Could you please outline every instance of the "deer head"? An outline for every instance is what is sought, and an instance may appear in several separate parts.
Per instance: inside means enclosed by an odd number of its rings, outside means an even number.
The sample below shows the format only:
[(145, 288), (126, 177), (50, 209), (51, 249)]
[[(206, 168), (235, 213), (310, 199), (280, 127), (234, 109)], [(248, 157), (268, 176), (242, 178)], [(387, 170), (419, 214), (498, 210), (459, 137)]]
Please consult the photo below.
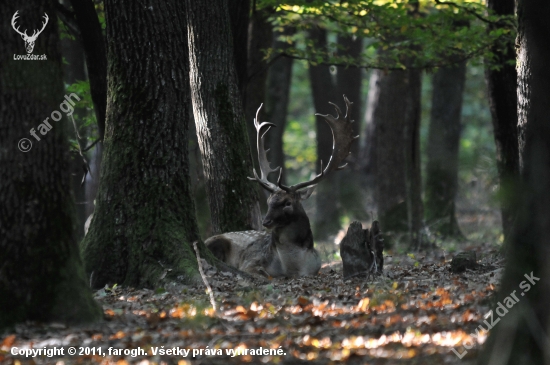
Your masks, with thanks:
[[(290, 186), (281, 185), (282, 167), (271, 169), (264, 146), (265, 136), (271, 127), (275, 127), (275, 124), (267, 122), (260, 123), (258, 117), (262, 104), (258, 110), (254, 122), (257, 133), (257, 146), (260, 172), (260, 177), (255, 170), (254, 177), (249, 179), (257, 182), (265, 189), (271, 193), (268, 199), (268, 211), (262, 224), (267, 228), (273, 229), (289, 225), (291, 222), (306, 218), (309, 230), (309, 221), (300, 201), (307, 199), (311, 194), (316, 184), (323, 180), (326, 176), (334, 171), (343, 169), (348, 164), (340, 165), (350, 153), (351, 144), (359, 136), (353, 136), (352, 123), (349, 118), (352, 103), (344, 96), (344, 100), (346, 104), (346, 113), (343, 117), (340, 109), (336, 104), (330, 103), (336, 108), (336, 116), (316, 114), (324, 118), (331, 128), (333, 136), (333, 150), (327, 165), (323, 169), (323, 164), (321, 160), (321, 173), (310, 180)], [(268, 181), (268, 174), (279, 171), (279, 176), (276, 184)]]
[(45, 22), (42, 23), (42, 29), (38, 31), (39, 30), (34, 30), (33, 34), (30, 36), (27, 35), (27, 29), (23, 32), (19, 31), (19, 27), (16, 27), (15, 23), (18, 16), (18, 11), (16, 11), (12, 18), (11, 24), (13, 29), (19, 34), (20, 34), (25, 43), (26, 52), (30, 54), (33, 51), (36, 39), (42, 32), (45, 28), (47, 24), (49, 19), (46, 13), (44, 15)]

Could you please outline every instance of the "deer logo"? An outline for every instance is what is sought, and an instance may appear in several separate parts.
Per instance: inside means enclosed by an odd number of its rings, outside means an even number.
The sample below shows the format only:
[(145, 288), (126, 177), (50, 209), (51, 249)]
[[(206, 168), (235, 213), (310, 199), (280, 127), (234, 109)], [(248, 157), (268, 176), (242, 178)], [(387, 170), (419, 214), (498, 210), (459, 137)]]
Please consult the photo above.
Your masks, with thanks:
[(36, 39), (42, 32), (45, 28), (47, 24), (49, 19), (45, 12), (44, 15), (45, 22), (42, 23), (42, 29), (38, 31), (39, 30), (35, 30), (31, 36), (27, 35), (27, 29), (23, 32), (19, 31), (19, 27), (15, 24), (18, 17), (19, 17), (17, 10), (12, 19), (11, 24), (14, 30), (19, 34), (20, 34), (25, 43), (25, 49), (28, 54), (32, 53), (34, 48)]

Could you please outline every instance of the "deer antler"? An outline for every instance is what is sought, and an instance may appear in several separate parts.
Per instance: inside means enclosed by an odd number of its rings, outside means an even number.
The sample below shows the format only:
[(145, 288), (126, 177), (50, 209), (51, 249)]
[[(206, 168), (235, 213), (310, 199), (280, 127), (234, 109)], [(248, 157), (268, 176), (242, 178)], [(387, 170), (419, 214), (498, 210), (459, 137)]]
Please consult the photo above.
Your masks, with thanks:
[(323, 163), (321, 160), (321, 173), (311, 180), (287, 187), (279, 183), (279, 187), (285, 191), (292, 192), (311, 186), (315, 185), (333, 171), (342, 169), (346, 167), (347, 163), (341, 166), (339, 165), (350, 155), (351, 143), (360, 136), (353, 136), (352, 125), (353, 121), (350, 120), (351, 103), (344, 94), (344, 99), (346, 106), (346, 115), (342, 118), (341, 116), (342, 112), (336, 104), (330, 102), (335, 108), (337, 116), (316, 114), (315, 115), (323, 117), (327, 122), (332, 131), (333, 137), (333, 147), (332, 154), (326, 167), (323, 170)]
[[(275, 124), (267, 122), (259, 123), (259, 113), (263, 105), (263, 102), (258, 109), (254, 121), (254, 125), (257, 132), (257, 145), (258, 155), (261, 177), (258, 177), (256, 170), (253, 168), (254, 178), (248, 178), (251, 180), (256, 181), (264, 188), (272, 193), (280, 189), (277, 185), (268, 181), (267, 176), (271, 173), (279, 170), (278, 184), (280, 182), (282, 170), (280, 166), (272, 170), (266, 155), (269, 150), (265, 150), (264, 145), (264, 137), (271, 127), (276, 127)], [(262, 131), (263, 128), (267, 128), (263, 134)]]
[(48, 15), (45, 13), (43, 17), (45, 18), (45, 22), (42, 23), (43, 25), (41, 30), (39, 31), (35, 30), (30, 38), (37, 37), (38, 37), (38, 35), (42, 33), (48, 23), (49, 19)]
[[(254, 168), (254, 174), (255, 178), (248, 178), (259, 182), (264, 188), (272, 193), (281, 189), (290, 192), (295, 192), (301, 189), (317, 184), (332, 171), (344, 169), (347, 164), (339, 165), (349, 156), (352, 142), (360, 136), (353, 136), (352, 123), (349, 118), (352, 104), (344, 94), (344, 100), (346, 104), (346, 113), (344, 117), (341, 117), (342, 112), (336, 104), (332, 103), (336, 110), (336, 116), (315, 114), (324, 118), (331, 128), (333, 136), (333, 147), (332, 154), (324, 170), (322, 160), (321, 163), (321, 173), (311, 180), (290, 186), (285, 186), (280, 183), (282, 171), (281, 166), (271, 170), (266, 155), (267, 151), (264, 148), (264, 139), (265, 135), (274, 124), (266, 122), (260, 124), (258, 120), (258, 115), (263, 103), (258, 110), (254, 122), (257, 134), (258, 157), (260, 166), (261, 176), (259, 178)], [(267, 179), (268, 174), (279, 170), (279, 176), (276, 184), (269, 182)], [(267, 129), (262, 133), (263, 127)]]
[(20, 30), (19, 32), (19, 27), (16, 28), (16, 24), (15, 23), (18, 17), (19, 17), (18, 12), (19, 11), (16, 11), (12, 18), (11, 24), (13, 29), (19, 34), (22, 36), (27, 37), (29, 36), (26, 33), (26, 29), (25, 31), (23, 34)]
[(41, 23), (43, 24), (41, 31), (34, 30), (33, 34), (30, 36), (27, 35), (26, 31), (26, 28), (24, 32), (19, 31), (19, 27), (17, 26), (16, 28), (16, 21), (19, 16), (17, 10), (16, 12), (12, 18), (11, 24), (13, 29), (19, 34), (26, 39), (34, 39), (38, 37), (42, 32), (45, 28), (48, 23), (49, 19), (48, 14), (44, 13), (45, 22)]

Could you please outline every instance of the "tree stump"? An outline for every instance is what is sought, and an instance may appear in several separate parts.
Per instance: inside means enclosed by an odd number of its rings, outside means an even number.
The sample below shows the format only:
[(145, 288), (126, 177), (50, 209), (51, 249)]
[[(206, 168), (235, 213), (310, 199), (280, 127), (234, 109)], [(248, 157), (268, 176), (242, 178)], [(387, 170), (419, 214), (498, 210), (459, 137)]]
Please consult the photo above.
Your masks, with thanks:
[(477, 267), (477, 263), (476, 252), (472, 251), (465, 252), (461, 252), (454, 256), (451, 262), (451, 271), (455, 273), (459, 273), (463, 272), (467, 269), (474, 269)]
[(355, 221), (350, 224), (346, 235), (340, 243), (340, 254), (342, 258), (343, 266), (343, 273), (344, 279), (355, 276), (382, 273), (383, 269), (383, 253), (384, 245), (380, 230), (378, 221), (374, 221), (370, 229), (363, 230), (362, 226), (360, 222)]

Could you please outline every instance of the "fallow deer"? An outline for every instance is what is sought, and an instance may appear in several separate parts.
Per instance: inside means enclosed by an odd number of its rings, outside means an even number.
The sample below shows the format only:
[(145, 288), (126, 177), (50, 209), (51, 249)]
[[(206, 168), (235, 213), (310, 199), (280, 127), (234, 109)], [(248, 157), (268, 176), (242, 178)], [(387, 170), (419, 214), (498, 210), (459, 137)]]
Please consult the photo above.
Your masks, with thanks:
[[(258, 116), (262, 106), (258, 109), (254, 123), (257, 133), (257, 146), (260, 172), (260, 176), (254, 171), (254, 178), (248, 178), (257, 182), (270, 193), (268, 200), (268, 211), (262, 223), (269, 231), (249, 231), (224, 233), (207, 239), (205, 243), (217, 258), (228, 264), (246, 272), (274, 277), (286, 276), (291, 277), (313, 275), (317, 274), (321, 266), (321, 260), (315, 248), (309, 219), (301, 203), (311, 195), (315, 185), (333, 171), (342, 169), (347, 165), (339, 166), (350, 153), (351, 144), (359, 136), (353, 136), (350, 114), (351, 102), (344, 96), (346, 107), (346, 115), (341, 117), (342, 112), (336, 104), (331, 103), (336, 109), (337, 116), (316, 114), (323, 117), (330, 126), (333, 136), (333, 151), (328, 163), (324, 169), (321, 160), (321, 173), (309, 181), (290, 186), (281, 185), (282, 167), (271, 169), (264, 146), (265, 135), (274, 124), (267, 122), (260, 123)], [(276, 184), (268, 181), (268, 174), (279, 171), (279, 176)]]

